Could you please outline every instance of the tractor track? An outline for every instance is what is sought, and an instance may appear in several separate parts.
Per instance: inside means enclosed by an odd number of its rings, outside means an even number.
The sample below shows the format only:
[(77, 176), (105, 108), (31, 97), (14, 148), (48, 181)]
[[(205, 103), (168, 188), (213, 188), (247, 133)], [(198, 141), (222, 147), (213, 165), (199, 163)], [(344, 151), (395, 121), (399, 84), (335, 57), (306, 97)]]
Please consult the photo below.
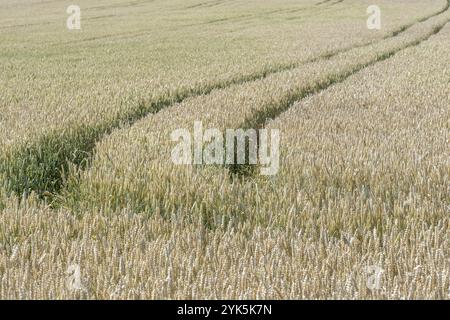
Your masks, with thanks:
[[(59, 194), (65, 183), (65, 175), (71, 165), (84, 169), (89, 166), (90, 159), (95, 152), (95, 145), (113, 131), (121, 128), (126, 125), (132, 125), (139, 120), (186, 99), (203, 95), (208, 95), (212, 91), (263, 79), (273, 74), (291, 70), (303, 65), (330, 58), (353, 49), (364, 47), (391, 38), (398, 36), (413, 26), (446, 12), (449, 8), (450, 0), (449, 0), (446, 7), (438, 13), (434, 13), (428, 17), (404, 26), (385, 37), (366, 44), (361, 44), (337, 50), (331, 53), (321, 55), (303, 62), (297, 62), (286, 65), (271, 67), (255, 73), (216, 83), (200, 88), (191, 88), (171, 97), (158, 100), (148, 104), (142, 104), (122, 115), (110, 123), (101, 123), (95, 126), (81, 126), (62, 132), (55, 132), (48, 134), (25, 146), (19, 147), (7, 157), (0, 158), (0, 174), (7, 191), (22, 196), (26, 196), (31, 192), (35, 192), (39, 195), (48, 194)], [(353, 74), (373, 64), (387, 59), (399, 51), (419, 44), (441, 30), (443, 26), (432, 34), (409, 45), (387, 55), (382, 56), (368, 64), (355, 66), (352, 71), (339, 76), (328, 82), (290, 96), (286, 103), (265, 111), (256, 113), (252, 119), (247, 119), (243, 126), (262, 127), (267, 119), (276, 117), (288, 109), (297, 101), (307, 96), (323, 90), (336, 83), (341, 82)]]

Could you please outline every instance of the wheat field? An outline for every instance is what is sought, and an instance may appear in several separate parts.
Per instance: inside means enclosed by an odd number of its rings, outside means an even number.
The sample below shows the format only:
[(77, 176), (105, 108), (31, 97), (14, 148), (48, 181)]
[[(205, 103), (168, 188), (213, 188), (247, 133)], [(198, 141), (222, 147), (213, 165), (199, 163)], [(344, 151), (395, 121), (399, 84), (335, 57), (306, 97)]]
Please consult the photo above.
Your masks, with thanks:
[[(0, 9), (0, 299), (450, 299), (450, 0), (148, 0), (99, 0), (93, 1), (3, 0)], [(186, 128), (191, 131), (196, 122), (220, 132), (242, 129), (279, 130), (279, 171), (273, 175), (259, 175), (262, 164), (178, 164), (173, 161), (173, 131)], [(81, 9), (81, 30), (69, 30), (66, 24), (68, 6), (75, 4)], [(368, 6), (378, 5), (382, 22), (380, 30), (367, 28)], [(258, 134), (258, 151), (263, 144)]]

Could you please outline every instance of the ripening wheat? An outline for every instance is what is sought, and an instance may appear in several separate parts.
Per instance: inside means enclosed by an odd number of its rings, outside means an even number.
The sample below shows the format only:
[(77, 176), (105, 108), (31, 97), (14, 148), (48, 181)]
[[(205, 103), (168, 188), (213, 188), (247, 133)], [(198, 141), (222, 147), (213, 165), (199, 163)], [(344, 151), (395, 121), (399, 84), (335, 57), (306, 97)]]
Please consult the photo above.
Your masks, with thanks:
[[(449, 299), (450, 280), (450, 154), (449, 150), (450, 114), (450, 9), (448, 0), (380, 0), (383, 23), (380, 31), (368, 30), (366, 9), (372, 2), (351, 0), (318, 4), (316, 0), (222, 1), (178, 0), (162, 1), (77, 1), (82, 11), (82, 31), (68, 31), (62, 23), (68, 15), (52, 2), (7, 0), (0, 4), (0, 212), (0, 299)], [(207, 129), (277, 129), (281, 132), (279, 173), (269, 178), (246, 166), (208, 165), (176, 165), (170, 157), (174, 146), (170, 133), (181, 128), (191, 129), (197, 120)]]

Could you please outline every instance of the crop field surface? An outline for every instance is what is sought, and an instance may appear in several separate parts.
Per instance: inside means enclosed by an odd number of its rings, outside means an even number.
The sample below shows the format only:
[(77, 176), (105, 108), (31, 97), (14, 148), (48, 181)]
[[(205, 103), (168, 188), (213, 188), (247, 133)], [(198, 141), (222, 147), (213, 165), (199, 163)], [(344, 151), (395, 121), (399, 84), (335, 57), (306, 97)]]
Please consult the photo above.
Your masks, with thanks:
[[(446, 0), (122, 0), (71, 1), (27, 0), (2, 0), (0, 8), (0, 299), (450, 299), (450, 1)], [(275, 172), (267, 175), (263, 163), (230, 162), (215, 149), (213, 164), (205, 163), (208, 138), (195, 134), (200, 123), (202, 134), (212, 128), (225, 153), (238, 157), (239, 147), (229, 147), (226, 132), (254, 130), (257, 161), (262, 161), (266, 131)], [(174, 159), (175, 136), (179, 133), (191, 133), (187, 158), (193, 161), (181, 164)], [(71, 4), (80, 8), (81, 29), (72, 30), (66, 22)], [(368, 27), (373, 5), (380, 11), (380, 28)], [(243, 150), (251, 153), (251, 137)]]

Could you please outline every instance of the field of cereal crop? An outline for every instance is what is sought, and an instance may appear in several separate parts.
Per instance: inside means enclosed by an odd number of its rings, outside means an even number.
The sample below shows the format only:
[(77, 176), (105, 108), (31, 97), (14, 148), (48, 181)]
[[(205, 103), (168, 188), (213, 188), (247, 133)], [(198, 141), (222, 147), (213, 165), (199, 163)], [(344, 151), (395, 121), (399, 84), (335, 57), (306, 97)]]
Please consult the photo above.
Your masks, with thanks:
[[(328, 0), (106, 0), (86, 1), (3, 0), (0, 9), (0, 299), (448, 299), (450, 287), (450, 62), (450, 0)], [(80, 10), (80, 29), (69, 29), (67, 8), (75, 4)], [(380, 8), (380, 28), (369, 28), (371, 5)], [(237, 136), (228, 140), (228, 132), (243, 132), (244, 142), (240, 150)], [(181, 146), (187, 146), (183, 157), (177, 157)]]

